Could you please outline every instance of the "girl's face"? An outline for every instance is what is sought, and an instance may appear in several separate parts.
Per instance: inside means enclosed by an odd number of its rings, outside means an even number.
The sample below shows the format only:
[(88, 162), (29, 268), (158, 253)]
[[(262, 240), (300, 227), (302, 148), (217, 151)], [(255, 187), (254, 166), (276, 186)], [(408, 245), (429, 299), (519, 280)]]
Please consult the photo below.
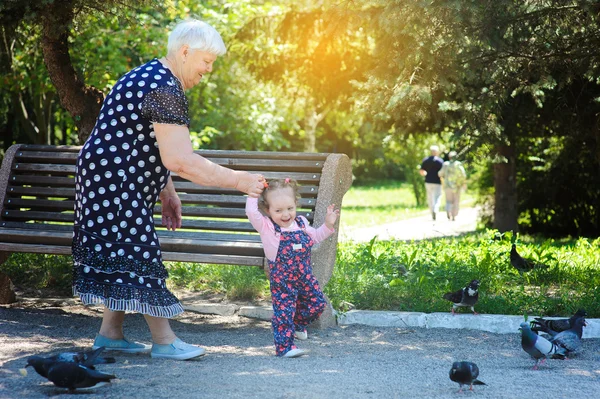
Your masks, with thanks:
[(292, 188), (289, 187), (285, 187), (274, 191), (269, 191), (266, 195), (266, 201), (268, 205), (267, 213), (275, 223), (282, 227), (290, 227), (293, 223), (296, 216), (296, 200)]

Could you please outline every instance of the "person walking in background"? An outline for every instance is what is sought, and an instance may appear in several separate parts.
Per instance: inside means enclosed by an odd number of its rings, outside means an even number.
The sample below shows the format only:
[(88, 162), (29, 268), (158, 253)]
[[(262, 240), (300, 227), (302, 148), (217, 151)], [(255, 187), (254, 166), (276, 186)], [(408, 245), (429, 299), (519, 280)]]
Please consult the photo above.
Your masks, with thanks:
[[(263, 177), (222, 167), (195, 153), (190, 140), (188, 106), (185, 91), (197, 85), (206, 74), (210, 73), (218, 56), (225, 54), (226, 48), (218, 32), (208, 24), (197, 20), (187, 20), (178, 24), (169, 36), (166, 55), (133, 69), (118, 80), (104, 101), (94, 129), (78, 155), (75, 182), (75, 218), (72, 254), (74, 263), (73, 288), (84, 304), (102, 304), (104, 308), (101, 327), (92, 347), (129, 353), (150, 352), (151, 357), (184, 360), (204, 355), (205, 349), (184, 342), (176, 336), (169, 324), (169, 319), (183, 312), (183, 306), (167, 287), (168, 272), (163, 263), (162, 255), (154, 224), (154, 206), (160, 198), (162, 209), (162, 225), (169, 230), (180, 228), (182, 221), (182, 205), (171, 177), (172, 170), (180, 177), (204, 186), (228, 187), (257, 197), (263, 190)], [(143, 314), (151, 332), (153, 347), (126, 339), (123, 330), (125, 311)]]
[(439, 147), (433, 144), (430, 148), (431, 156), (424, 158), (420, 166), (420, 174), (425, 177), (425, 182), (428, 205), (434, 221), (436, 220), (436, 215), (439, 211), (442, 187), (440, 178), (438, 174), (442, 167), (444, 162), (439, 156)]
[(440, 170), (438, 174), (442, 181), (446, 200), (446, 210), (448, 219), (454, 221), (459, 211), (459, 207), (461, 191), (466, 189), (466, 173), (464, 168), (460, 161), (456, 160), (457, 155), (456, 151), (451, 151), (448, 155), (449, 160), (443, 163), (442, 169)]
[(306, 217), (295, 215), (299, 197), (298, 185), (292, 178), (269, 180), (261, 196), (249, 195), (246, 202), (246, 213), (252, 225), (259, 233), (269, 265), (269, 276), (273, 310), (272, 323), (276, 355), (292, 358), (304, 355), (305, 351), (296, 347), (293, 338), (304, 340), (308, 338), (306, 327), (320, 316), (326, 305), (324, 295), (312, 271), (311, 260), (311, 249), (313, 245), (324, 240), (334, 232), (334, 226), (339, 214), (339, 209), (335, 209), (333, 204), (328, 206), (324, 224), (316, 229), (310, 226)]

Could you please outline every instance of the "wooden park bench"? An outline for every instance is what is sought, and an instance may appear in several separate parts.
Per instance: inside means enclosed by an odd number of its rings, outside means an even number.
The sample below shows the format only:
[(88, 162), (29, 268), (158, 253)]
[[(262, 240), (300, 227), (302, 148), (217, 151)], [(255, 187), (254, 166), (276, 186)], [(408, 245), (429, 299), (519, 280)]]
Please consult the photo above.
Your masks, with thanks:
[[(80, 147), (72, 146), (28, 145), (17, 144), (7, 149), (0, 173), (0, 254), (3, 259), (12, 252), (70, 255), (73, 231), (75, 184), (74, 176), (76, 160)], [(201, 186), (180, 178), (173, 173), (174, 184), (183, 204), (183, 220), (181, 230), (169, 231), (162, 227), (160, 202), (155, 209), (155, 221), (164, 261), (173, 261), (265, 267), (267, 263), (259, 237), (245, 216), (245, 195), (235, 190)], [(291, 177), (300, 183), (301, 197), (298, 214), (303, 215), (316, 227), (324, 223), (327, 206), (332, 203), (340, 206), (344, 195), (351, 185), (351, 167), (349, 158), (343, 154), (284, 152), (265, 152), (198, 150), (199, 155), (228, 168), (263, 174), (266, 179)], [(335, 234), (314, 248), (312, 257), (314, 273), (323, 287), (329, 281), (335, 264), (339, 219)], [(321, 326), (330, 325), (334, 320), (330, 308), (322, 317)]]

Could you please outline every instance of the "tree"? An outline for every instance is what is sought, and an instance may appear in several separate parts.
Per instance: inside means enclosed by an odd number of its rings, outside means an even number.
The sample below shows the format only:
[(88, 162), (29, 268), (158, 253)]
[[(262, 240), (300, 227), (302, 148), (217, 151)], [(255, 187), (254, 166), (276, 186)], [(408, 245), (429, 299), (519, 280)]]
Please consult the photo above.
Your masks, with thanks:
[[(598, 67), (598, 4), (593, 1), (460, 1), (456, 0), (413, 2), (374, 0), (348, 1), (347, 11), (359, 15), (375, 37), (375, 56), (381, 60), (361, 87), (373, 119), (384, 126), (391, 126), (403, 134), (441, 131), (445, 127), (453, 127), (463, 146), (472, 148), (492, 144), (490, 158), (494, 160), (495, 203), (494, 226), (502, 231), (517, 230), (520, 208), (518, 179), (519, 167), (517, 162), (524, 150), (517, 147), (524, 134), (530, 139), (574, 133), (568, 127), (573, 120), (556, 114), (556, 109), (545, 99), (567, 93), (573, 88), (571, 82), (582, 80), (594, 86)], [(551, 127), (537, 121), (534, 127), (527, 121), (540, 115), (553, 115)], [(594, 100), (576, 105), (595, 109)], [(591, 160), (598, 171), (599, 156)], [(591, 129), (591, 123), (577, 124)], [(597, 139), (592, 145), (597, 149)], [(597, 225), (597, 210), (594, 217)]]
[(316, 151), (317, 129), (334, 109), (338, 112), (345, 109), (347, 118), (353, 118), (352, 109), (354, 102), (352, 95), (354, 91), (353, 81), (361, 78), (370, 67), (373, 60), (369, 56), (369, 36), (361, 29), (353, 29), (354, 24), (348, 20), (355, 17), (338, 8), (334, 2), (325, 2), (315, 6), (299, 5), (295, 1), (285, 2), (267, 15), (258, 15), (249, 21), (245, 25), (236, 35), (241, 53), (248, 68), (263, 80), (275, 83), (284, 89), (293, 100), (291, 103), (298, 111), (304, 136), (304, 151)]
[(82, 13), (105, 12), (112, 12), (124, 7), (148, 4), (155, 0), (64, 0), (60, 1), (48, 0), (6, 0), (0, 6), (0, 21), (4, 29), (5, 37), (12, 37), (20, 22), (25, 21), (39, 25), (41, 29), (41, 46), (45, 65), (62, 105), (72, 116), (78, 129), (79, 138), (81, 142), (91, 133), (103, 99), (103, 93), (94, 87), (86, 85), (80, 71), (76, 70), (69, 51), (73, 20)]

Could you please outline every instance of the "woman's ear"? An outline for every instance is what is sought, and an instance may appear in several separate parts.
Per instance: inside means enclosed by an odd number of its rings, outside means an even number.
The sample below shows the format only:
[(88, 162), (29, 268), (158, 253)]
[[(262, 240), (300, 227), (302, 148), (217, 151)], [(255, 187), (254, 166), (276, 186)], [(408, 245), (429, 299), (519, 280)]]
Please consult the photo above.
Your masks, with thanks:
[(185, 44), (187, 45), (182, 45), (180, 49), (180, 54), (184, 63), (185, 63), (186, 60), (189, 54), (189, 50), (190, 51), (189, 45)]

